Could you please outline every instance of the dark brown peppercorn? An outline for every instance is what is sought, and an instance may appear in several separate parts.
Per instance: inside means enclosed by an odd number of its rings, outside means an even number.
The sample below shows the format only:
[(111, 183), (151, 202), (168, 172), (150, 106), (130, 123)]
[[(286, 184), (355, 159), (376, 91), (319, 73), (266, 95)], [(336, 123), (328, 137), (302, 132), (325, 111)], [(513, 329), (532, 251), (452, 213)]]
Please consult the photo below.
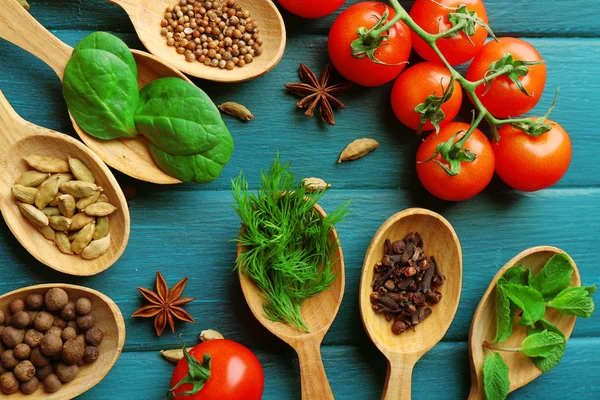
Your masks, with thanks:
[(31, 349), (27, 344), (23, 343), (21, 343), (14, 348), (14, 357), (20, 360), (28, 359), (30, 357), (31, 353)]
[(34, 329), (30, 329), (25, 333), (24, 342), (24, 343), (28, 345), (30, 348), (35, 348), (39, 346), (42, 338), (44, 334)]
[(9, 370), (10, 370), (14, 369), (19, 362), (19, 360), (18, 359), (14, 357), (14, 350), (10, 349), (5, 351), (0, 356), (0, 362), (3, 367)]
[(40, 348), (36, 347), (37, 348), (33, 349), (30, 357), (30, 361), (37, 367), (43, 367), (49, 365), (50, 361), (47, 357), (43, 355)]
[(82, 315), (86, 315), (90, 313), (91, 311), (92, 306), (90, 300), (87, 298), (83, 297), (78, 299), (75, 304), (75, 309), (77, 314)]
[(26, 382), (35, 376), (36, 370), (32, 363), (28, 360), (23, 360), (15, 367), (14, 372), (15, 376), (18, 380), (22, 382)]
[(85, 348), (83, 344), (77, 339), (68, 340), (63, 346), (62, 351), (62, 358), (65, 363), (70, 364), (74, 364), (82, 360), (84, 353)]
[(44, 304), (44, 297), (40, 294), (31, 294), (27, 296), (26, 301), (27, 308), (30, 310), (41, 310)]
[(96, 347), (90, 346), (86, 346), (84, 352), (83, 358), (83, 362), (87, 364), (92, 363), (98, 359), (99, 355), (99, 349)]
[(18, 329), (22, 329), (28, 326), (31, 322), (30, 317), (28, 313), (24, 311), (18, 311), (13, 315), (12, 322), (12, 326), (13, 326)]
[(84, 331), (92, 328), (95, 324), (95, 319), (93, 315), (91, 314), (86, 314), (88, 315), (81, 316), (76, 319), (78, 328)]
[(56, 368), (56, 374), (62, 383), (66, 383), (70, 382), (75, 379), (79, 371), (79, 367), (75, 364), (67, 365), (69, 364), (59, 363)]
[(59, 353), (62, 349), (63, 345), (61, 340), (60, 335), (50, 334), (45, 334), (41, 341), (40, 348), (43, 354), (48, 357), (51, 357)]
[(18, 391), (19, 387), (19, 382), (16, 378), (12, 372), (4, 372), (0, 377), (0, 389), (2, 393), (7, 395), (12, 394)]
[(55, 374), (49, 374), (43, 381), (45, 391), (49, 393), (52, 393), (56, 392), (61, 388), (62, 384), (57, 375)]
[(59, 288), (52, 288), (46, 293), (45, 298), (45, 304), (46, 308), (50, 311), (58, 311), (62, 309), (68, 302), (68, 295), (63, 289)]
[(9, 309), (10, 313), (14, 314), (25, 309), (25, 304), (23, 300), (21, 299), (16, 299), (12, 301), (11, 301), (9, 305)]
[(26, 382), (21, 383), (20, 388), (19, 388), (22, 393), (28, 395), (33, 393), (38, 389), (39, 385), (39, 381), (37, 377), (34, 375), (31, 379)]

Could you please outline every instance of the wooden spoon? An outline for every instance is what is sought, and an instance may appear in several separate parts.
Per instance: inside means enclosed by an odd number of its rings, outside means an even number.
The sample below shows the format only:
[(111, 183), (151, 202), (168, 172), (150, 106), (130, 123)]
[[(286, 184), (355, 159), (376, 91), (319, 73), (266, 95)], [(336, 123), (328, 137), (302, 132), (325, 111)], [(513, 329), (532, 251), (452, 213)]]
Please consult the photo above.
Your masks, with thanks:
[[(302, 318), (311, 331), (305, 332), (293, 326), (284, 323), (271, 321), (264, 315), (262, 293), (252, 280), (240, 271), (239, 277), (243, 293), (252, 312), (262, 325), (279, 338), (291, 346), (298, 354), (301, 376), (302, 400), (334, 400), (333, 394), (328, 381), (322, 361), (320, 351), (321, 342), (334, 320), (343, 298), (345, 283), (345, 274), (342, 248), (338, 245), (331, 259), (334, 260), (333, 271), (338, 276), (330, 288), (304, 302), (301, 309)], [(332, 241), (338, 242), (338, 236), (336, 230), (332, 229), (329, 236)], [(325, 217), (327, 213), (318, 205), (314, 205), (315, 209), (321, 217)], [(248, 249), (244, 246), (237, 246), (237, 256)]]
[(103, 331), (103, 340), (99, 347), (100, 354), (98, 359), (93, 363), (80, 367), (77, 377), (72, 381), (63, 385), (60, 390), (54, 393), (45, 392), (42, 384), (33, 394), (25, 395), (18, 391), (8, 397), (12, 400), (61, 400), (74, 398), (89, 390), (101, 381), (108, 373), (114, 365), (121, 354), (126, 335), (126, 330), (123, 317), (118, 307), (110, 298), (99, 292), (85, 287), (63, 284), (44, 284), (19, 289), (0, 296), (0, 310), (6, 313), (10, 302), (16, 299), (24, 299), (30, 294), (45, 294), (50, 288), (62, 288), (67, 292), (70, 300), (75, 301), (81, 297), (86, 297), (92, 302), (92, 313), (96, 321), (96, 326)]
[[(66, 135), (37, 126), (22, 119), (12, 108), (0, 90), (0, 164), (0, 210), (8, 226), (18, 240), (37, 260), (58, 271), (72, 275), (85, 276), (98, 274), (113, 265), (123, 253), (127, 245), (130, 231), (130, 217), (127, 203), (123, 193), (113, 175), (103, 162), (93, 152), (78, 141)], [(86, 260), (76, 255), (62, 254), (53, 243), (45, 239), (42, 235), (21, 213), (16, 201), (12, 198), (11, 189), (17, 178), (24, 172), (31, 169), (22, 158), (29, 155), (37, 155), (58, 157), (66, 160), (68, 155), (74, 156), (84, 162), (92, 172), (112, 204), (119, 209), (110, 216), (111, 245), (106, 253), (94, 260)]]
[[(411, 398), (411, 387), (412, 373), (415, 363), (442, 339), (454, 318), (459, 302), (462, 284), (462, 252), (459, 240), (451, 224), (439, 214), (424, 209), (412, 208), (393, 215), (376, 232), (366, 253), (361, 278), (359, 297), (363, 325), (371, 339), (388, 360), (388, 371), (382, 399), (389, 400), (401, 399), (406, 400)], [(425, 254), (435, 256), (440, 270), (448, 278), (438, 290), (444, 295), (439, 303), (431, 307), (433, 311), (431, 316), (415, 327), (415, 332), (408, 330), (399, 335), (393, 334), (390, 323), (382, 315), (378, 315), (373, 311), (370, 299), (375, 264), (381, 261), (384, 254), (384, 243), (387, 238), (393, 241), (403, 239), (409, 232), (419, 232), (423, 239)]]
[[(558, 248), (546, 246), (529, 248), (512, 259), (497, 273), (481, 300), (475, 312), (471, 326), (469, 340), (469, 347), (471, 371), (471, 390), (468, 398), (472, 400), (485, 399), (483, 384), (483, 364), (487, 354), (482, 347), (483, 340), (493, 341), (496, 333), (496, 303), (495, 298), (496, 282), (509, 267), (523, 265), (531, 267), (534, 274), (540, 271), (549, 259), (553, 256), (560, 253), (565, 254), (569, 257), (574, 270), (571, 280), (571, 286), (581, 286), (581, 279), (577, 266), (570, 256)], [(510, 393), (539, 377), (542, 373), (533, 363), (530, 358), (519, 352), (501, 352), (502, 357), (509, 367)], [(557, 310), (547, 309), (545, 318), (554, 324), (569, 338), (574, 328), (576, 317), (560, 314)], [(501, 345), (508, 347), (519, 347), (527, 333), (527, 328), (514, 323), (512, 333), (508, 340)]]
[[(58, 39), (47, 30), (36, 20), (15, 0), (0, 0), (0, 37), (24, 49), (50, 66), (62, 81), (65, 68), (71, 56), (73, 49)], [(165, 173), (154, 162), (148, 147), (148, 139), (141, 135), (134, 139), (130, 138), (124, 138), (105, 141), (89, 135), (79, 127), (71, 115), (72, 122), (75, 130), (84, 143), (98, 155), (105, 163), (129, 176), (145, 181), (158, 184), (175, 184), (181, 182)], [(152, 81), (162, 77), (178, 77), (187, 81), (191, 82), (187, 77), (170, 65), (147, 53), (136, 50), (132, 50), (138, 69), (138, 83), (140, 88)]]
[(161, 34), (161, 23), (167, 7), (179, 5), (178, 0), (106, 0), (122, 7), (129, 16), (140, 39), (149, 52), (162, 59), (167, 61), (181, 71), (196, 77), (213, 81), (224, 82), (237, 82), (250, 80), (264, 75), (276, 66), (282, 58), (286, 44), (286, 31), (284, 22), (276, 6), (269, 0), (236, 0), (235, 2), (250, 12), (252, 19), (258, 24), (260, 36), (263, 40), (263, 54), (254, 58), (253, 62), (241, 68), (236, 67), (232, 70), (221, 69), (207, 66), (199, 62), (188, 62), (183, 55), (177, 53), (174, 47), (166, 45), (166, 40)]

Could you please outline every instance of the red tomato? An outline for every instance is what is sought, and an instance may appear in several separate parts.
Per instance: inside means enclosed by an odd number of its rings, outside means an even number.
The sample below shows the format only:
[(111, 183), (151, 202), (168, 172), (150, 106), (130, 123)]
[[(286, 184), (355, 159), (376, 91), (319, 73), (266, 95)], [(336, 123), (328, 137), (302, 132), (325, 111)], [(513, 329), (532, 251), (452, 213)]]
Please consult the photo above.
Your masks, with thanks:
[(531, 136), (509, 125), (505, 125), (499, 129), (500, 141), (492, 145), (496, 158), (496, 172), (501, 179), (512, 188), (523, 191), (537, 191), (553, 185), (559, 181), (567, 171), (571, 161), (572, 153), (572, 145), (568, 134), (561, 126), (554, 122), (546, 121), (553, 126), (550, 131), (538, 136)]
[(411, 42), (410, 31), (406, 25), (399, 21), (388, 32), (389, 38), (382, 42), (376, 51), (375, 58), (388, 65), (378, 64), (367, 57), (357, 58), (352, 55), (351, 45), (358, 37), (357, 30), (361, 27), (371, 29), (382, 16), (387, 8), (389, 12), (388, 20), (395, 16), (394, 9), (378, 2), (362, 2), (352, 6), (339, 15), (331, 27), (328, 40), (329, 55), (337, 71), (347, 79), (362, 86), (377, 86), (392, 81), (405, 67), (411, 51)]
[(337, 10), (346, 0), (278, 0), (281, 6), (291, 13), (304, 18), (319, 18), (330, 14)]
[[(199, 344), (190, 351), (191, 356), (196, 360), (202, 362), (204, 355), (210, 355), (210, 377), (199, 392), (193, 395), (185, 395), (181, 394), (192, 390), (193, 384), (185, 383), (178, 387), (173, 392), (175, 399), (203, 400), (260, 400), (262, 396), (264, 387), (264, 374), (260, 363), (254, 354), (246, 347), (230, 340), (222, 339), (216, 339)], [(188, 361), (185, 357), (178, 363), (171, 380), (171, 388), (175, 387), (178, 383), (187, 377), (189, 372)], [(205, 367), (205, 362), (201, 367), (197, 365), (195, 369)], [(206, 371), (202, 369), (201, 374)]]
[[(421, 114), (414, 111), (417, 106), (425, 101), (428, 96), (435, 95), (439, 97), (443, 96), (444, 91), (448, 89), (451, 79), (451, 75), (447, 68), (441, 65), (429, 62), (423, 62), (415, 65), (409, 68), (401, 74), (395, 83), (392, 91), (391, 98), (392, 107), (396, 116), (403, 124), (412, 129), (417, 130), (421, 123)], [(440, 107), (444, 114), (444, 119), (440, 124), (440, 126), (453, 120), (458, 113), (462, 102), (462, 93), (460, 84), (455, 81), (453, 85), (454, 89), (452, 96)], [(433, 130), (434, 126), (428, 121), (422, 128), (423, 131)]]
[[(483, 104), (493, 116), (499, 118), (516, 117), (529, 111), (537, 104), (543, 93), (546, 81), (546, 64), (528, 66), (529, 72), (526, 76), (519, 77), (520, 82), (529, 94), (528, 96), (521, 92), (516, 84), (507, 76), (501, 76), (494, 79), (488, 89), (487, 85), (480, 85), (475, 92)], [(504, 37), (499, 39), (499, 42), (491, 41), (484, 46), (482, 50), (475, 58), (467, 71), (466, 78), (471, 81), (477, 81), (484, 78), (492, 63), (499, 60), (507, 53), (512, 54), (515, 60), (528, 61), (542, 61), (542, 58), (535, 48), (526, 42), (515, 38)]]
[[(416, 0), (409, 14), (416, 23), (428, 33), (435, 34), (452, 28), (452, 24), (448, 18), (448, 14), (452, 12), (451, 8), (455, 8), (463, 4), (467, 6), (467, 10), (476, 12), (479, 18), (488, 24), (488, 20), (486, 10), (482, 0)], [(484, 44), (488, 34), (483, 27), (476, 25), (474, 35), (470, 37), (472, 44), (464, 31), (451, 38), (442, 38), (437, 40), (436, 44), (448, 62), (452, 65), (462, 64), (472, 59), (480, 50)], [(416, 34), (412, 32), (414, 48), (421, 57), (429, 61), (441, 62), (440, 58), (430, 46)]]
[[(469, 124), (460, 122), (452, 122), (442, 128), (437, 136), (433, 133), (421, 144), (417, 152), (417, 163), (416, 168), (419, 179), (425, 188), (433, 195), (441, 199), (452, 201), (460, 201), (468, 199), (480, 193), (490, 182), (494, 173), (494, 154), (490, 142), (480, 130), (476, 129), (466, 142), (464, 147), (475, 153), (477, 157), (474, 162), (461, 162), (460, 173), (454, 176), (450, 176), (437, 164), (433, 160), (423, 163), (418, 163), (429, 158), (434, 154), (438, 144), (449, 141), (450, 137), (458, 132), (463, 132), (456, 137), (455, 141), (461, 138), (469, 128)], [(448, 162), (438, 154), (434, 159), (448, 166)]]

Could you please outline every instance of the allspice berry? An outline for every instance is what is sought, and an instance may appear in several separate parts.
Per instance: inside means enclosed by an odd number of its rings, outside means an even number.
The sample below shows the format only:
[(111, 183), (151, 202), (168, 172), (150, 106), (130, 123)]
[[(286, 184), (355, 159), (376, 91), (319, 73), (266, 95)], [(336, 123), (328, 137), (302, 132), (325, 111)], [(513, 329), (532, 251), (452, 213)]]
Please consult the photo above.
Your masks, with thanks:
[(91, 346), (95, 346), (96, 347), (100, 345), (103, 339), (103, 332), (96, 326), (95, 326), (90, 329), (86, 331), (85, 336), (86, 343)]
[(32, 349), (37, 347), (39, 346), (44, 335), (44, 334), (34, 329), (30, 329), (25, 333), (24, 342), (24, 343), (28, 345)]
[(44, 304), (44, 297), (40, 294), (31, 294), (29, 295), (28, 295), (25, 302), (28, 309), (33, 310), (41, 310)]
[(30, 357), (30, 361), (38, 368), (47, 366), (50, 364), (50, 360), (45, 356), (42, 353), (40, 347), (37, 347), (33, 349)]
[(24, 311), (18, 311), (13, 315), (12, 322), (12, 326), (13, 326), (18, 329), (22, 329), (28, 326), (31, 322), (30, 317), (28, 313)]
[(43, 381), (46, 377), (54, 372), (53, 370), (53, 366), (50, 364), (47, 365), (42, 367), (37, 367), (36, 370), (36, 376), (39, 380)]
[(78, 328), (84, 331), (85, 331), (92, 328), (95, 324), (95, 319), (93, 315), (91, 314), (86, 314), (88, 315), (81, 316), (77, 318), (77, 324)]
[(19, 359), (20, 360), (28, 359), (30, 357), (31, 353), (31, 349), (27, 344), (23, 343), (21, 343), (15, 347), (13, 351), (14, 353), (15, 358)]
[(60, 380), (56, 374), (49, 374), (43, 381), (45, 391), (49, 393), (53, 393), (57, 391), (61, 388), (62, 384)]
[(40, 348), (43, 354), (48, 357), (51, 357), (59, 353), (62, 349), (62, 341), (60, 335), (50, 334), (46, 334), (42, 339), (40, 346)]
[(4, 317), (5, 319), (4, 312), (0, 310), (0, 324), (1, 326), (4, 322)]
[(62, 309), (68, 302), (68, 295), (63, 289), (57, 288), (52, 288), (46, 293), (45, 298), (45, 304), (46, 308), (50, 311), (58, 311)]
[(77, 333), (75, 329), (71, 327), (65, 327), (67, 328), (63, 329), (61, 336), (61, 339), (65, 342), (69, 340), (74, 339), (77, 337)]
[(54, 326), (53, 326), (45, 333), (48, 335), (55, 335), (59, 337), (61, 337), (62, 333), (62, 329), (60, 327)]
[(12, 301), (11, 301), (9, 305), (9, 309), (10, 313), (14, 314), (25, 309), (25, 304), (23, 300), (21, 299), (16, 299)]
[(56, 374), (62, 383), (66, 383), (70, 382), (75, 379), (79, 371), (79, 367), (75, 364), (67, 365), (69, 364), (59, 363), (56, 368)]
[(9, 348), (15, 348), (18, 344), (23, 343), (25, 332), (24, 330), (15, 328), (16, 327), (8, 326), (2, 331), (2, 340), (5, 345)]
[(19, 361), (19, 360), (14, 357), (14, 352), (11, 348), (11, 350), (7, 350), (3, 352), (0, 356), (0, 364), (5, 368), (8, 370), (12, 370), (13, 369), (18, 365)]
[(80, 341), (76, 339), (72, 339), (67, 341), (62, 348), (62, 358), (65, 363), (70, 364), (75, 364), (83, 359), (84, 352), (85, 348)]
[(68, 321), (74, 320), (76, 318), (75, 303), (71, 301), (69, 301), (63, 308), (60, 312), (60, 316), (63, 320)]
[(63, 329), (67, 326), (67, 321), (66, 321), (58, 316), (54, 316), (53, 322), (53, 326), (58, 327), (62, 330)]
[(39, 379), (35, 376), (34, 375), (31, 379), (26, 382), (21, 383), (20, 388), (19, 388), (22, 393), (28, 395), (33, 393), (38, 389), (39, 385)]
[(28, 381), (35, 376), (36, 370), (32, 363), (28, 360), (23, 360), (15, 367), (14, 372), (15, 377), (20, 381), (24, 382)]
[(83, 362), (87, 364), (95, 362), (98, 359), (99, 355), (99, 350), (97, 347), (91, 346), (86, 346), (84, 352), (83, 358)]
[(75, 309), (77, 314), (82, 315), (86, 315), (90, 313), (92, 307), (91, 302), (88, 298), (82, 297), (77, 300), (75, 304)]
[(45, 332), (49, 330), (53, 325), (54, 318), (51, 314), (45, 311), (43, 311), (39, 313), (34, 322), (34, 327), (37, 331), (41, 332)]
[(15, 393), (19, 388), (19, 382), (16, 378), (12, 372), (4, 372), (0, 377), (0, 390), (3, 394), (7, 394), (7, 395)]

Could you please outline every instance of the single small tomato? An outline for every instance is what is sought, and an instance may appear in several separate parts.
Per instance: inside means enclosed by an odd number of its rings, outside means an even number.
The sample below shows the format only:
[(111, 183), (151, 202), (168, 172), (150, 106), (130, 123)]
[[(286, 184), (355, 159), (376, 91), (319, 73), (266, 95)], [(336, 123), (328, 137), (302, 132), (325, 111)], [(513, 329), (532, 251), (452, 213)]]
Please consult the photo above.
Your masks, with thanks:
[(398, 76), (405, 67), (411, 51), (411, 40), (410, 31), (404, 23), (399, 21), (385, 33), (389, 37), (378, 45), (373, 55), (378, 62), (372, 60), (364, 54), (359, 58), (352, 54), (352, 44), (358, 37), (357, 29), (363, 27), (369, 30), (381, 20), (386, 10), (389, 12), (388, 21), (395, 16), (395, 10), (382, 3), (370, 1), (356, 4), (350, 7), (340, 14), (331, 27), (328, 39), (328, 47), (331, 60), (338, 72), (347, 79), (362, 86), (378, 86), (391, 81)]
[(558, 124), (552, 121), (545, 121), (552, 126), (551, 130), (538, 136), (532, 136), (510, 125), (505, 125), (498, 130), (500, 140), (492, 145), (496, 159), (496, 173), (506, 184), (515, 189), (528, 192), (540, 190), (551, 186), (558, 182), (568, 170), (572, 156), (572, 146), (570, 138), (566, 131)]
[[(194, 347), (177, 365), (171, 379), (171, 389), (175, 399), (204, 400), (261, 400), (264, 388), (264, 374), (260, 362), (252, 352), (244, 346), (233, 341), (224, 339), (216, 339), (204, 342)], [(190, 365), (193, 372), (190, 374)]]
[(480, 193), (490, 182), (494, 173), (495, 159), (491, 144), (487, 138), (480, 130), (476, 128), (463, 147), (474, 153), (477, 157), (471, 162), (460, 161), (460, 171), (457, 175), (451, 176), (439, 165), (435, 161), (449, 167), (449, 163), (439, 154), (432, 160), (425, 162), (421, 162), (430, 158), (435, 152), (438, 145), (449, 140), (454, 135), (458, 133), (455, 142), (462, 138), (469, 128), (470, 124), (459, 122), (452, 122), (442, 127), (437, 137), (434, 132), (421, 144), (417, 152), (416, 161), (417, 159), (416, 169), (418, 177), (425, 188), (433, 195), (443, 200), (456, 201), (466, 200)]
[[(486, 10), (482, 0), (416, 0), (411, 9), (410, 16), (420, 27), (430, 34), (434, 34), (451, 29), (453, 26), (449, 19), (448, 15), (460, 5), (465, 5), (468, 11), (474, 11), (484, 23), (489, 24)], [(437, 46), (448, 62), (452, 65), (458, 65), (469, 61), (481, 50), (488, 35), (486, 29), (479, 25), (475, 25), (475, 34), (469, 37), (463, 31), (454, 36), (447, 38), (441, 38), (436, 41)], [(412, 31), (414, 49), (419, 55), (426, 60), (440, 63), (442, 61), (429, 44)]]
[(488, 76), (492, 63), (501, 60), (506, 54), (511, 54), (514, 60), (522, 61), (541, 62), (540, 64), (527, 66), (528, 71), (527, 75), (515, 77), (528, 94), (523, 93), (517, 84), (508, 76), (503, 75), (495, 78), (488, 84), (479, 85), (475, 92), (483, 104), (492, 115), (498, 118), (516, 117), (530, 111), (539, 101), (545, 88), (547, 72), (546, 67), (541, 56), (533, 46), (526, 42), (517, 38), (503, 37), (498, 42), (492, 41), (486, 44), (470, 65), (466, 74), (467, 79), (474, 82), (482, 79)]
[[(416, 112), (415, 108), (426, 101), (429, 96), (438, 97), (434, 102), (441, 102), (444, 95), (450, 86), (451, 74), (445, 66), (430, 62), (423, 62), (410, 67), (399, 76), (392, 89), (391, 100), (393, 110), (396, 116), (403, 124), (412, 129), (418, 130), (421, 124), (421, 113)], [(446, 101), (426, 115), (434, 118), (441, 117), (439, 110), (443, 112), (444, 118), (439, 122), (440, 126), (452, 121), (459, 112), (462, 102), (462, 92), (460, 84), (454, 80), (452, 93)], [(420, 130), (425, 131), (434, 130), (434, 125), (428, 120)]]
[(304, 18), (320, 18), (330, 14), (339, 9), (346, 0), (278, 0), (279, 4), (284, 8), (291, 13)]

